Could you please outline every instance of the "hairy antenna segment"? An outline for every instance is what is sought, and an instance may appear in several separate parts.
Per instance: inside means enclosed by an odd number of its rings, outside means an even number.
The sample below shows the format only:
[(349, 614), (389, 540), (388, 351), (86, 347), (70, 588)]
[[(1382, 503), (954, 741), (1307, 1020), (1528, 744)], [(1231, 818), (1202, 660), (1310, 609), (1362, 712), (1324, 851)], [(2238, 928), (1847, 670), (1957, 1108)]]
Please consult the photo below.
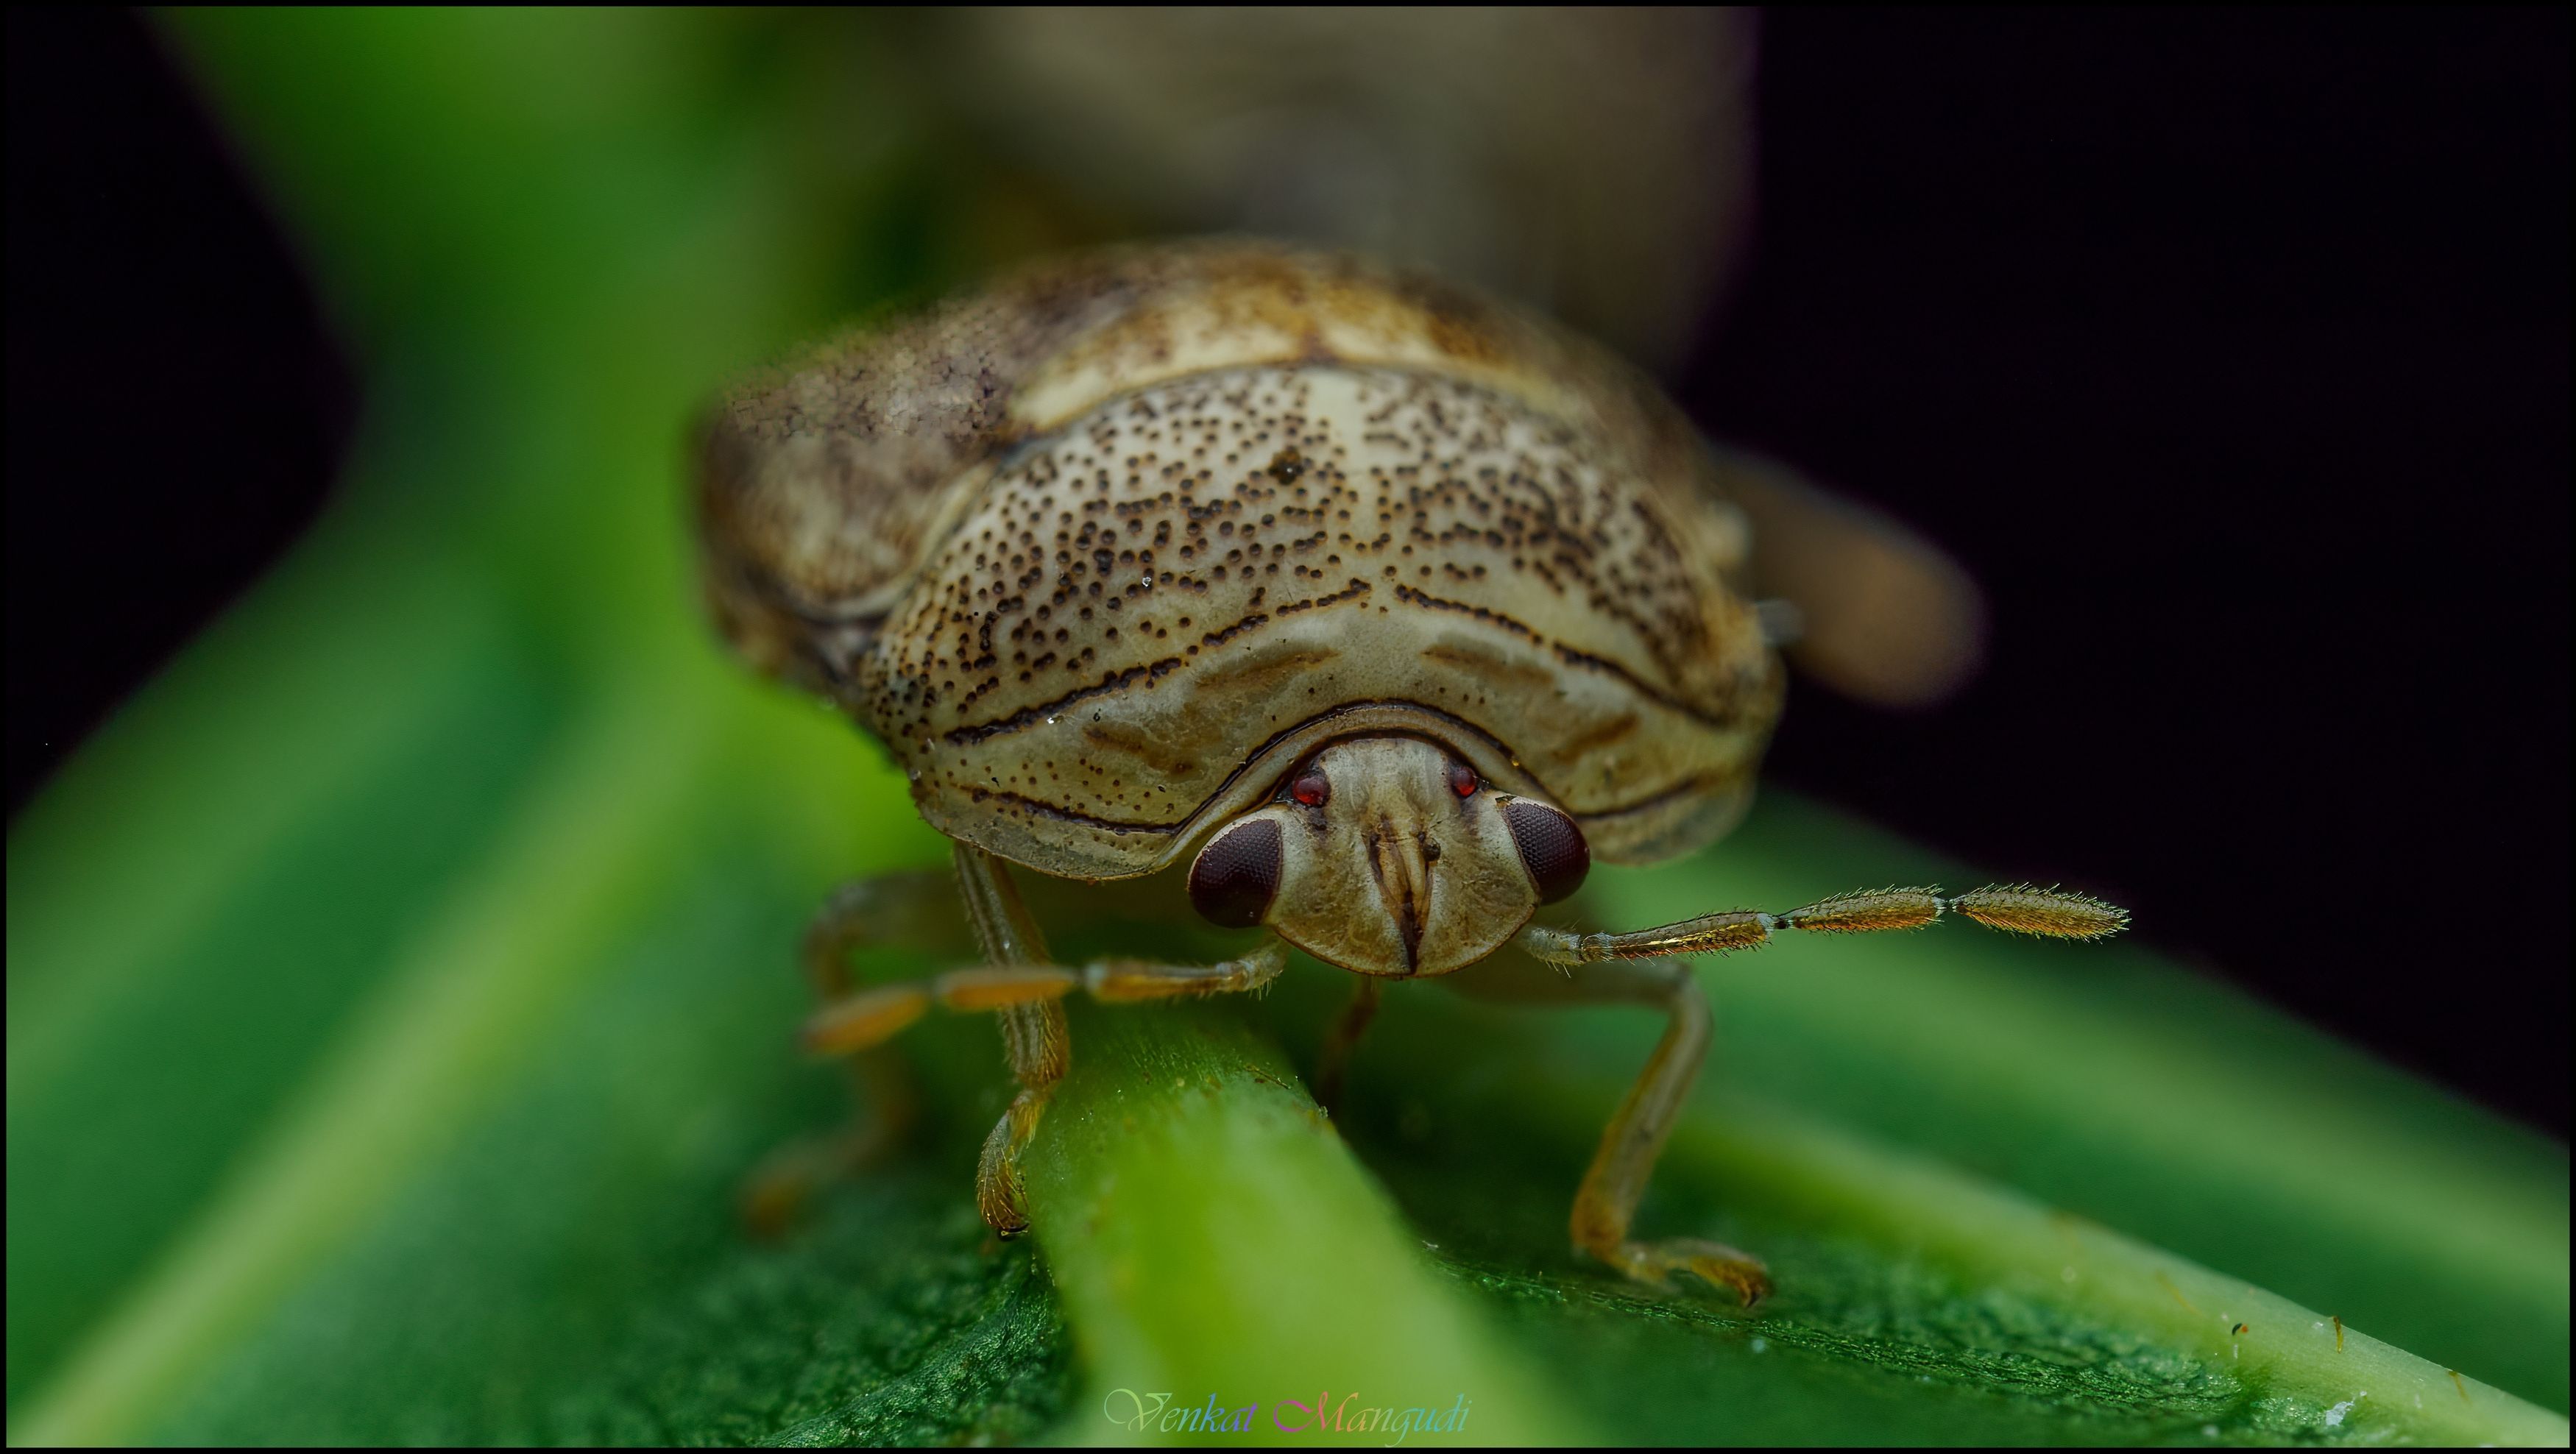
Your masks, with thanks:
[(2077, 940), (2094, 940), (2117, 934), (2127, 927), (2129, 915), (2124, 909), (2086, 895), (2053, 889), (2041, 890), (2028, 885), (1988, 886), (1949, 900), (1949, 908), (1990, 928), (2033, 936)]
[(1872, 891), (1856, 891), (1835, 896), (1780, 917), (1790, 926), (1810, 932), (1851, 933), (1913, 929), (1927, 926), (1939, 919), (1945, 904), (1935, 887), (1889, 888)]

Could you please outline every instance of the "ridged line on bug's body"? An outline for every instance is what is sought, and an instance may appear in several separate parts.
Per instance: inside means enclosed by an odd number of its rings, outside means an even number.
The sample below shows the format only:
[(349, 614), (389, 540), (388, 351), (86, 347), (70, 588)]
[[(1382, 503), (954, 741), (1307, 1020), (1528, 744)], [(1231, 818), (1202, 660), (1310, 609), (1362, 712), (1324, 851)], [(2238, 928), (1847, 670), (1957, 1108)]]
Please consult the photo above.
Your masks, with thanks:
[(951, 745), (966, 746), (1040, 722), (1059, 714), (1063, 709), (1094, 698), (1117, 692), (1141, 680), (1149, 685), (1184, 665), (1184, 658), (1170, 657), (1108, 673), (1099, 682), (1080, 687), (1048, 702), (1021, 709), (1002, 719), (951, 730), (945, 737)]
[[(1341, 704), (1277, 731), (1245, 755), (1244, 762), (1207, 794), (1210, 802), (1219, 800), (1280, 743), (1334, 717), (1390, 708), (1419, 712), (1480, 741), (1508, 760), (1514, 760), (1508, 748), (1484, 729), (1439, 708), (1407, 699), (1372, 699)], [(1204, 807), (1176, 821), (1162, 823), (1114, 820), (1085, 813), (1027, 795), (990, 787), (963, 787), (971, 801), (1009, 804), (1042, 816), (1121, 833), (1139, 833), (1167, 836), (1184, 831), (1206, 813)], [(1580, 823), (1598, 822), (1655, 810), (1682, 798), (1710, 790), (1715, 785), (1708, 775), (1695, 775), (1637, 801), (1591, 812), (1568, 813)]]
[(1568, 812), (1580, 824), (1596, 824), (1658, 810), (1684, 798), (1716, 792), (1724, 786), (1726, 777), (1743, 778), (1750, 771), (1740, 770), (1728, 775), (1695, 775), (1628, 804), (1585, 812)]
[(1645, 681), (1634, 672), (1619, 662), (1576, 649), (1561, 642), (1549, 642), (1551, 648), (1562, 662), (1614, 676), (1640, 694), (1665, 707), (1713, 729), (1728, 730), (1738, 725), (1735, 713), (1712, 713), (1693, 706)]
[[(1622, 663), (1548, 639), (1503, 612), (1433, 596), (1412, 587), (1399, 585), (1393, 593), (1399, 601), (1425, 609), (1459, 613), (1548, 647), (1563, 663), (1611, 675), (1642, 696), (1701, 725), (1725, 731), (1738, 725), (1736, 714), (1705, 711), (1647, 682)], [(1189, 664), (1184, 657), (1168, 657), (1111, 673), (1049, 701), (1016, 710), (1004, 717), (951, 729), (943, 736), (951, 745), (966, 746), (1042, 723), (1067, 707), (1140, 685), (1149, 687)], [(1217, 646), (1274, 619), (1359, 600), (1372, 592), (1371, 583), (1354, 578), (1340, 591), (1283, 605), (1268, 613), (1255, 613), (1201, 637), (1201, 649)]]
[(1400, 585), (1394, 591), (1399, 600), (1437, 610), (1464, 614), (1480, 622), (1499, 626), (1534, 643), (1541, 642), (1545, 639), (1536, 631), (1504, 613), (1485, 607), (1433, 596), (1410, 586)]
[(1736, 713), (1711, 713), (1692, 705), (1651, 684), (1619, 662), (1554, 641), (1507, 614), (1491, 608), (1435, 596), (1410, 586), (1398, 585), (1394, 593), (1399, 601), (1433, 610), (1460, 614), (1516, 635), (1532, 643), (1547, 646), (1563, 663), (1612, 675), (1633, 690), (1668, 709), (1710, 727), (1724, 730), (1737, 726)]
[[(1019, 709), (1005, 717), (952, 729), (943, 735), (951, 745), (966, 746), (1044, 722), (1071, 705), (1125, 690), (1141, 681), (1148, 687), (1188, 664), (1186, 657), (1174, 656), (1108, 673), (1100, 681), (1079, 687), (1047, 702)], [(1255, 612), (1222, 628), (1205, 633), (1199, 644), (1202, 649), (1215, 647), (1276, 618), (1343, 603), (1367, 595), (1371, 589), (1367, 582), (1353, 579), (1342, 591), (1281, 606), (1273, 612)]]
[(1277, 614), (1283, 617), (1312, 609), (1327, 607), (1356, 599), (1369, 593), (1372, 587), (1365, 581), (1354, 578), (1350, 580), (1343, 590), (1325, 596), (1312, 598), (1280, 607)]

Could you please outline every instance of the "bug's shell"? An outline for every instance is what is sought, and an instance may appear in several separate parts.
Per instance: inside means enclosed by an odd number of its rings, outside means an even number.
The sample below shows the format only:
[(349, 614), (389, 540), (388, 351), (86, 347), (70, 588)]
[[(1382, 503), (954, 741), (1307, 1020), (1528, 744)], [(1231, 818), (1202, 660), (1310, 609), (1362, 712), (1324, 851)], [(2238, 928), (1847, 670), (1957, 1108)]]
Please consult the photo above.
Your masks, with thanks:
[(849, 335), (747, 381), (725, 398), (708, 433), (699, 502), (711, 603), (724, 632), (753, 663), (834, 697), (892, 750), (927, 820), (948, 835), (1053, 875), (1100, 880), (1155, 871), (1271, 792), (1288, 768), (1320, 742), (1365, 731), (1411, 732), (1444, 741), (1498, 785), (1561, 803), (1605, 861), (1651, 861), (1717, 837), (1739, 816), (1782, 696), (1781, 671), (1736, 583), (1750, 544), (1696, 432), (1644, 377), (1595, 347), (1477, 297), (1359, 260), (1248, 242), (1204, 242), (1101, 253), (1037, 269), (893, 327)]

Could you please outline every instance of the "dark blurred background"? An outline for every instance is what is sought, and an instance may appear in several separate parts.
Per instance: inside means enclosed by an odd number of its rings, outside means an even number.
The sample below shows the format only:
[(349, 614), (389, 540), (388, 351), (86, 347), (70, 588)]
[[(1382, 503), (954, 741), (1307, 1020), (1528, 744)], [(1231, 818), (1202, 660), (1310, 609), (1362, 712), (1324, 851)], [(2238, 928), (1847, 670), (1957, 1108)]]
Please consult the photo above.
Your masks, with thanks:
[[(2133, 905), (2145, 939), (2563, 1138), (2568, 1128), (2568, 18), (2565, 10), (2206, 14), (1773, 12), (1760, 23), (1752, 226), (1721, 290), (1713, 241), (1707, 292), (1611, 331), (1657, 364), (1711, 432), (1774, 454), (1914, 525), (1964, 561), (1987, 591), (1993, 625), (1985, 674), (1940, 708), (1896, 715), (1799, 689), (1771, 760), (1774, 778), (2002, 873), (2071, 881)], [(278, 227), (142, 21), (120, 11), (8, 13), (8, 798), (13, 817), (64, 755), (285, 550), (320, 509), (350, 443), (363, 384)], [(1722, 157), (1670, 184), (1737, 209), (1738, 172)]]

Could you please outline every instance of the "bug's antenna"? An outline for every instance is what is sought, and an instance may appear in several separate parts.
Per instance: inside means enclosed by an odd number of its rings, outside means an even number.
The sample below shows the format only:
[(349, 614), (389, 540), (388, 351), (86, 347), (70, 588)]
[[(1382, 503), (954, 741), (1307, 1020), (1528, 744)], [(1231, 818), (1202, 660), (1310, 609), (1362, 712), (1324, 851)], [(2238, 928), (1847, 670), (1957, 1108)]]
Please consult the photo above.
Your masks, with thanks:
[(2089, 941), (2114, 935), (2128, 927), (2129, 911), (2086, 895), (2051, 888), (2043, 890), (2026, 885), (1987, 886), (1945, 901), (1946, 907), (1989, 927), (2034, 936)]
[(1794, 929), (1820, 933), (1855, 933), (1915, 929), (1930, 925), (1951, 911), (1992, 928), (2041, 937), (2087, 941), (2108, 937), (2127, 928), (2128, 911), (2086, 895), (2025, 885), (1999, 885), (1948, 898), (1932, 887), (1894, 887), (1841, 894), (1783, 914), (1739, 911), (1707, 915), (1661, 927), (1624, 933), (1577, 934), (1536, 925), (1523, 930), (1518, 941), (1542, 962), (1564, 965), (1748, 949), (1767, 943), (1777, 930)]

